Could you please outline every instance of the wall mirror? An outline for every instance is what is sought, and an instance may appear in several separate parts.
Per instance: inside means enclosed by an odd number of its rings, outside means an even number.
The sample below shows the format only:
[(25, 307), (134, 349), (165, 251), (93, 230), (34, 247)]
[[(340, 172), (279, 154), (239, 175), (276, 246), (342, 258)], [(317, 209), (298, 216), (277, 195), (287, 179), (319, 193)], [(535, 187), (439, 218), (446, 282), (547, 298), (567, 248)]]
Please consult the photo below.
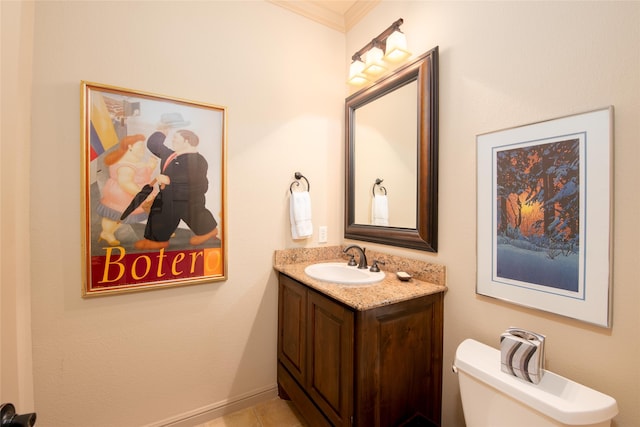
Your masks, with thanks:
[(346, 147), (345, 238), (372, 242), (433, 252), (437, 251), (438, 109), (438, 46), (411, 62), (401, 67), (369, 87), (355, 93), (346, 99), (345, 112)]

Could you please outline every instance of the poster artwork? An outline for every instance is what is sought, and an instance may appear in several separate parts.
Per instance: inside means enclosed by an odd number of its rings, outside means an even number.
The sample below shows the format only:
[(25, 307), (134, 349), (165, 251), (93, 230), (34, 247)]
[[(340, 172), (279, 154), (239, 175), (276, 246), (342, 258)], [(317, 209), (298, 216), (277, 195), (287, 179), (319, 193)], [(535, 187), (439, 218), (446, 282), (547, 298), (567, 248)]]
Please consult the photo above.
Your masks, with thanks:
[(89, 295), (172, 286), (225, 279), (223, 227), (225, 120), (225, 108), (83, 82), (82, 89), (84, 112), (83, 131), (84, 209), (84, 238), (87, 273), (83, 296)]
[(580, 239), (581, 207), (580, 137), (573, 137), (557, 141), (496, 150), (496, 179), (495, 183), (496, 197), (495, 237), (496, 241), (496, 280), (505, 279), (521, 286), (531, 286), (546, 287), (549, 292), (566, 291), (578, 295), (581, 290), (580, 269), (581, 244)]

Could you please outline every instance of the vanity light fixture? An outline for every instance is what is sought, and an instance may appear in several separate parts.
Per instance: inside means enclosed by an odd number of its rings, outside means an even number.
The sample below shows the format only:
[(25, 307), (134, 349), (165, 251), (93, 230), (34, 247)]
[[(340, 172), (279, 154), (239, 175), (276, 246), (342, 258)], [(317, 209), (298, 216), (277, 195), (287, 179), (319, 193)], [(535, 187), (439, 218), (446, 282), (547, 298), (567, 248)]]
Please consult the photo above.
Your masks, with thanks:
[(364, 73), (370, 76), (376, 76), (381, 74), (387, 70), (387, 68), (383, 60), (384, 56), (384, 53), (378, 42), (376, 41), (371, 48), (367, 51), (366, 56)]
[(349, 83), (355, 85), (362, 85), (368, 81), (367, 77), (362, 73), (365, 68), (365, 64), (360, 57), (354, 58), (350, 66), (349, 79)]
[(411, 52), (407, 50), (407, 44), (406, 35), (400, 31), (399, 26), (398, 26), (391, 35), (387, 38), (386, 43), (385, 56), (385, 60), (392, 62), (399, 62), (403, 61), (411, 56)]
[[(407, 59), (411, 56), (411, 52), (407, 50), (407, 43), (405, 34), (400, 31), (400, 27), (403, 23), (403, 19), (400, 18), (389, 26), (388, 28), (376, 37), (352, 56), (352, 62), (350, 66), (348, 83), (354, 85), (361, 85), (374, 80), (379, 75), (387, 71), (390, 67), (391, 63), (399, 63)], [(363, 56), (365, 59), (364, 63), (362, 60)]]

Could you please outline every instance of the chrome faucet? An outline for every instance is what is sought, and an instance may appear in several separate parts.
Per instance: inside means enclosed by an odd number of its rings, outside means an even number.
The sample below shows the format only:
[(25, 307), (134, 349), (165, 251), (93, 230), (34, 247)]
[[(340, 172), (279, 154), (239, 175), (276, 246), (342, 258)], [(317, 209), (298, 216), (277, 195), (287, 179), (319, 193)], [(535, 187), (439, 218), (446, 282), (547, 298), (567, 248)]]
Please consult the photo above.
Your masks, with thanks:
[(364, 269), (368, 268), (367, 261), (367, 259), (365, 253), (366, 248), (361, 248), (360, 246), (356, 245), (350, 245), (343, 250), (344, 253), (346, 253), (351, 249), (356, 249), (359, 253), (360, 256), (358, 266), (359, 269)]

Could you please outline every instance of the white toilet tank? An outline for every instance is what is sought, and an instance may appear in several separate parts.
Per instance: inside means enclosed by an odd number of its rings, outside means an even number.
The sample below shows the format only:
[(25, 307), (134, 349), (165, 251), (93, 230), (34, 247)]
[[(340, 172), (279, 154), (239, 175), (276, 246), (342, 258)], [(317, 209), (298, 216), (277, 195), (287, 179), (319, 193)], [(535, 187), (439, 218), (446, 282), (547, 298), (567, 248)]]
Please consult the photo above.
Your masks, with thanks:
[(612, 418), (618, 413), (617, 402), (611, 397), (546, 370), (540, 383), (535, 385), (501, 371), (500, 351), (468, 338), (458, 346), (453, 370), (458, 373), (463, 410), (467, 427), (552, 427), (565, 426), (608, 427)]

